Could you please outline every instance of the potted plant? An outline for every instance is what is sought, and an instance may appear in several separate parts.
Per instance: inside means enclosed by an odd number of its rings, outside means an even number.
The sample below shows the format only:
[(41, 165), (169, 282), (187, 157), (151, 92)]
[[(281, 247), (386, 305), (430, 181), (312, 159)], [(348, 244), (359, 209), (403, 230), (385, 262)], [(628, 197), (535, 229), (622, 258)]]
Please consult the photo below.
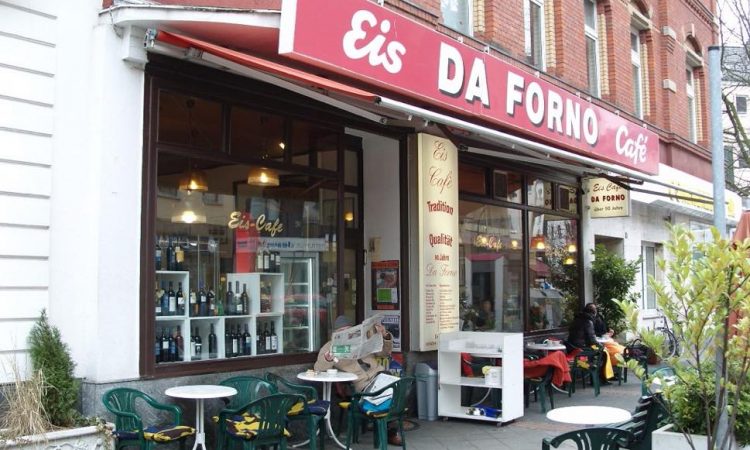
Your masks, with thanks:
[(83, 417), (76, 409), (79, 392), (79, 382), (74, 376), (75, 364), (72, 360), (68, 347), (62, 340), (59, 330), (49, 323), (46, 311), (42, 310), (40, 317), (34, 325), (28, 337), (29, 353), (32, 365), (32, 373), (26, 380), (15, 362), (10, 365), (14, 375), (14, 382), (7, 386), (3, 393), (4, 403), (0, 405), (0, 447), (25, 448), (58, 448), (69, 446), (79, 449), (92, 449), (104, 446), (108, 447), (111, 442), (111, 427), (100, 419)]
[(623, 331), (625, 326), (623, 313), (613, 299), (625, 299), (633, 303), (637, 302), (639, 294), (630, 291), (636, 284), (636, 277), (640, 269), (641, 259), (628, 261), (608, 249), (599, 243), (592, 251), (594, 258), (591, 265), (593, 295), (598, 307), (598, 310), (610, 328), (617, 334)]
[[(736, 443), (746, 446), (750, 445), (750, 384), (748, 380), (750, 367), (750, 239), (737, 245), (723, 238), (713, 229), (713, 242), (697, 242), (693, 234), (682, 226), (670, 227), (671, 239), (664, 245), (669, 255), (668, 259), (659, 261), (659, 266), (666, 277), (666, 282), (649, 281), (656, 294), (657, 303), (670, 323), (682, 353), (665, 359), (662, 350), (665, 338), (657, 330), (637, 329), (638, 313), (636, 305), (627, 301), (618, 301), (631, 331), (637, 332), (645, 343), (658, 354), (674, 373), (674, 380), (663, 380), (661, 401), (668, 414), (671, 424), (665, 427), (677, 432), (682, 445), (664, 442), (664, 429), (653, 432), (653, 448), (732, 448)], [(654, 382), (635, 361), (628, 361), (628, 367), (649, 385)]]

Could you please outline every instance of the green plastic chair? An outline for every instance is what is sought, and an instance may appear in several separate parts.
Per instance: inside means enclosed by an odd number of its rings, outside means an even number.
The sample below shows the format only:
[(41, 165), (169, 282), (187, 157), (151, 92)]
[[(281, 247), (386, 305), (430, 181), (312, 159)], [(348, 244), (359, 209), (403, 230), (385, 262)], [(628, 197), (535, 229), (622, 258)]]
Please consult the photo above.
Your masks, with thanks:
[[(404, 377), (376, 391), (364, 393), (355, 393), (350, 404), (347, 409), (348, 419), (346, 448), (349, 448), (353, 438), (357, 432), (359, 424), (369, 420), (375, 422), (376, 434), (374, 441), (374, 447), (382, 450), (386, 450), (388, 446), (387, 431), (388, 422), (396, 420), (398, 424), (398, 429), (402, 442), (402, 449), (406, 449), (406, 442), (403, 430), (403, 420), (407, 412), (407, 394), (415, 382), (415, 377)], [(393, 389), (389, 405), (383, 410), (368, 408), (367, 399), (380, 395), (388, 389)], [(386, 405), (387, 401), (380, 405)]]
[[(569, 397), (571, 392), (575, 392), (575, 387), (576, 379), (580, 377), (582, 385), (582, 389), (586, 387), (586, 377), (590, 377), (594, 391), (595, 396), (600, 395), (600, 372), (606, 352), (601, 347), (597, 346), (596, 348), (587, 348), (581, 349), (581, 352), (575, 356), (570, 366), (572, 381), (569, 386)], [(583, 368), (578, 365), (579, 359), (588, 362), (588, 368)]]
[(552, 383), (552, 379), (554, 372), (554, 367), (549, 366), (544, 376), (540, 378), (524, 378), (524, 399), (525, 407), (529, 408), (529, 398), (532, 392), (540, 404), (542, 414), (547, 412), (546, 402), (549, 397), (550, 409), (554, 409), (554, 403)]
[[(325, 425), (325, 421), (321, 420), (328, 414), (330, 403), (327, 401), (319, 399), (317, 390), (313, 387), (293, 383), (283, 378), (276, 374), (268, 372), (265, 376), (266, 380), (275, 386), (278, 392), (288, 393), (302, 395), (306, 401), (293, 405), (287, 416), (289, 420), (303, 420), (307, 422), (310, 449), (324, 449)], [(320, 440), (318, 440), (318, 430), (320, 430)], [(318, 441), (320, 445), (318, 448)]]
[(628, 447), (631, 450), (652, 450), (651, 438), (652, 432), (665, 424), (668, 419), (666, 412), (662, 405), (658, 395), (648, 395), (640, 398), (630, 420), (615, 425), (616, 428), (624, 429), (633, 433), (633, 438)]
[(544, 438), (542, 444), (542, 450), (548, 450), (552, 447), (556, 448), (566, 441), (572, 441), (577, 446), (578, 450), (617, 450), (621, 448), (626, 448), (633, 439), (633, 435), (630, 431), (616, 428), (599, 427), (576, 430), (559, 435), (553, 438)]
[[(235, 411), (253, 401), (265, 396), (278, 393), (276, 387), (262, 378), (251, 376), (236, 376), (222, 381), (218, 384), (236, 389), (237, 394), (231, 397), (222, 399), (225, 403), (225, 405), (221, 412), (228, 412)], [(219, 450), (224, 450), (227, 441), (221, 439), (221, 435), (217, 434), (217, 441), (216, 448)], [(221, 413), (211, 419), (216, 423), (219, 422)]]
[[(182, 411), (178, 406), (160, 403), (150, 396), (138, 390), (129, 388), (116, 388), (103, 393), (102, 400), (104, 407), (115, 416), (115, 430), (113, 434), (116, 440), (116, 449), (131, 446), (136, 446), (144, 450), (151, 450), (155, 445), (179, 442), (181, 450), (185, 448), (186, 438), (195, 435), (195, 429), (191, 427), (182, 425)], [(161, 411), (171, 413), (171, 420), (167, 424), (144, 426), (140, 413), (141, 411), (150, 417)]]
[(226, 409), (220, 412), (217, 433), (217, 437), (221, 444), (222, 448), (228, 448), (231, 441), (241, 442), (243, 450), (252, 450), (262, 446), (275, 446), (282, 450), (286, 450), (289, 433), (286, 428), (287, 413), (295, 403), (306, 401), (303, 396), (292, 394), (277, 394), (279, 393), (259, 398), (236, 409)]

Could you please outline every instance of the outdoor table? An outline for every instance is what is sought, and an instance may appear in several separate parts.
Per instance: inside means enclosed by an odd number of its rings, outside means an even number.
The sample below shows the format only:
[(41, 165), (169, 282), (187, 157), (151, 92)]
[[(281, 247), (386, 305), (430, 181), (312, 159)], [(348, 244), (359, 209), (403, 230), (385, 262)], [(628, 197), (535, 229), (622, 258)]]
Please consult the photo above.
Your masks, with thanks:
[[(323, 383), (323, 400), (330, 402), (333, 383), (344, 382), (350, 382), (357, 379), (356, 375), (346, 372), (339, 371), (335, 374), (330, 374), (327, 372), (317, 372), (313, 374), (308, 374), (308, 372), (302, 372), (297, 375), (299, 379), (310, 382), (318, 382)], [(324, 417), (327, 433), (336, 444), (342, 448), (347, 447), (339, 441), (333, 430), (331, 422), (331, 408), (330, 406)], [(325, 439), (322, 435), (320, 439)]]
[(546, 355), (551, 351), (566, 351), (566, 346), (561, 343), (555, 342), (548, 342), (546, 343), (531, 343), (527, 344), (527, 348), (533, 350), (544, 351)]
[(607, 336), (602, 336), (600, 337), (598, 336), (597, 335), (596, 340), (599, 344), (605, 344), (613, 341), (613, 339), (611, 337)]
[(183, 386), (169, 388), (165, 391), (165, 395), (172, 397), (179, 398), (192, 399), (196, 400), (196, 434), (193, 449), (194, 450), (200, 445), (206, 450), (205, 442), (204, 419), (204, 399), (221, 398), (233, 396), (237, 394), (237, 390), (231, 387), (216, 385), (187, 385)]
[(619, 408), (603, 406), (572, 406), (553, 409), (547, 413), (546, 417), (550, 420), (557, 422), (579, 425), (585, 425), (590, 426), (612, 424), (627, 421), (632, 417), (629, 411)]

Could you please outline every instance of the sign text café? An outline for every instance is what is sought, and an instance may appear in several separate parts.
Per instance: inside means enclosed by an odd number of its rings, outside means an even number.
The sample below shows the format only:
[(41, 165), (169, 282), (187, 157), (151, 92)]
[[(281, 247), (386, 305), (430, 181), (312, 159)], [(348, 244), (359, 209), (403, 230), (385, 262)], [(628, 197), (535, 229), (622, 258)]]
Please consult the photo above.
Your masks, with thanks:
[(495, 123), (564, 147), (575, 152), (622, 165), (650, 174), (658, 174), (659, 152), (656, 134), (550, 83), (490, 55), (460, 43), (412, 20), (367, 0), (283, 0), (280, 35), (280, 54), (370, 83), (459, 113)]

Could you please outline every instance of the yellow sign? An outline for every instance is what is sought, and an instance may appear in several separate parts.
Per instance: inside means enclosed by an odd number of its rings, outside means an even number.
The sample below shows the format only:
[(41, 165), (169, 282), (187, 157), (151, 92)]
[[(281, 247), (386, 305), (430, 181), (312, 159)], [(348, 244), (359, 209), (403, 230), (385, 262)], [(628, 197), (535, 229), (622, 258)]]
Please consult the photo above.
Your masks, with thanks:
[(233, 211), (230, 215), (230, 219), (227, 225), (229, 229), (240, 229), (247, 230), (251, 228), (255, 228), (260, 233), (268, 234), (270, 237), (274, 237), (278, 234), (284, 231), (284, 226), (278, 218), (273, 222), (267, 221), (265, 214), (259, 215), (257, 219), (253, 222), (249, 213), (244, 213), (240, 211)]
[(605, 178), (590, 178), (585, 181), (586, 202), (589, 207), (590, 218), (627, 217), (630, 215), (630, 192), (626, 189), (616, 184)]

